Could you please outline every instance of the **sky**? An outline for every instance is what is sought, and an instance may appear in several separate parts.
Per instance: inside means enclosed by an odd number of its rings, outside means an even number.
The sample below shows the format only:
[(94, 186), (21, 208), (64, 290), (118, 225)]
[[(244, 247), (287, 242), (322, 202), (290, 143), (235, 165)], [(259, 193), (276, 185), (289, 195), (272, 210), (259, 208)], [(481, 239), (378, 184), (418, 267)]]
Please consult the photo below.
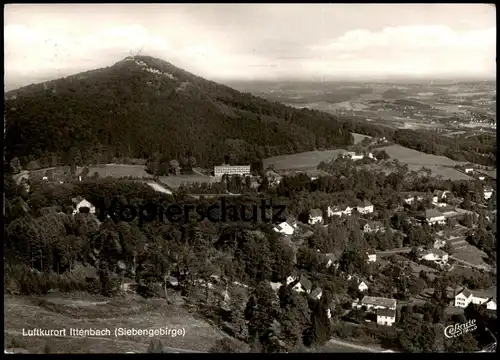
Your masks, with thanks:
[(134, 4), (121, 5), (91, 4), (9, 4), (4, 7), (4, 56), (6, 89), (10, 89), (111, 65), (132, 54), (140, 54), (158, 57), (195, 74), (214, 81), (296, 79), (310, 80), (381, 79), (408, 77), (450, 78), (467, 77), (496, 80), (496, 15), (494, 6), (486, 4), (218, 4)]

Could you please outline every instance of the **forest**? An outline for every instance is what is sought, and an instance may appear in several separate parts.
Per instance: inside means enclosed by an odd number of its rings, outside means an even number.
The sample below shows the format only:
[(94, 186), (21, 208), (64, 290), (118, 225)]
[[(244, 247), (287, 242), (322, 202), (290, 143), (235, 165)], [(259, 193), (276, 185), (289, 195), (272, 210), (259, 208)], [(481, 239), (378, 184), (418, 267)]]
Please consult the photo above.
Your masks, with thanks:
[(276, 102), (271, 102), (195, 76), (159, 59), (143, 56), (136, 58), (162, 73), (148, 72), (129, 59), (121, 61), (113, 66), (15, 90), (6, 94), (5, 107), (7, 161), (15, 157), (19, 158), (23, 166), (33, 160), (47, 165), (54, 156), (62, 157), (73, 147), (79, 150), (85, 163), (106, 162), (114, 157), (149, 158), (156, 153), (169, 158), (194, 156), (201, 167), (221, 163), (228, 154), (235, 163), (249, 163), (270, 156), (311, 150), (344, 147), (353, 144), (352, 134), (334, 116), (315, 111), (294, 109)]

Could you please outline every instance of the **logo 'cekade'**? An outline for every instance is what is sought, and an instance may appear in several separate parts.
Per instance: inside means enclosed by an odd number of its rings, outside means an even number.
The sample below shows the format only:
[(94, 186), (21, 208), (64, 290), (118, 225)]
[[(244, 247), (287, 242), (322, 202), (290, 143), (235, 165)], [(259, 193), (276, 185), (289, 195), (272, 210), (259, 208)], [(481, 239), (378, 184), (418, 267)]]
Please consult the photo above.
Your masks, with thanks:
[(474, 319), (462, 324), (456, 324), (447, 326), (444, 331), (444, 335), (448, 338), (453, 338), (458, 337), (465, 334), (466, 333), (473, 331), (477, 329), (476, 320)]

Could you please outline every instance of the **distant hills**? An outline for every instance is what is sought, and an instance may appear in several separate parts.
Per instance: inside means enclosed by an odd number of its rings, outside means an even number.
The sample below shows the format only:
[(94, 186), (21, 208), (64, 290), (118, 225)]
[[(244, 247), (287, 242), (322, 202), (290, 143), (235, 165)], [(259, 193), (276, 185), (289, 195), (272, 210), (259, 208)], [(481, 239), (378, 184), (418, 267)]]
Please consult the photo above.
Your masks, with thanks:
[(156, 153), (168, 159), (194, 155), (199, 165), (211, 165), (223, 161), (228, 155), (233, 162), (247, 163), (266, 157), (296, 152), (344, 147), (353, 143), (350, 124), (332, 115), (313, 110), (292, 108), (279, 103), (266, 100), (196, 76), (160, 59), (146, 56), (126, 57), (110, 67), (85, 72), (60, 79), (24, 87), (5, 94), (6, 140), (7, 158), (19, 157), (23, 164), (34, 160), (48, 166), (54, 157), (63, 158), (78, 148), (83, 162), (109, 161), (113, 157), (148, 158)]

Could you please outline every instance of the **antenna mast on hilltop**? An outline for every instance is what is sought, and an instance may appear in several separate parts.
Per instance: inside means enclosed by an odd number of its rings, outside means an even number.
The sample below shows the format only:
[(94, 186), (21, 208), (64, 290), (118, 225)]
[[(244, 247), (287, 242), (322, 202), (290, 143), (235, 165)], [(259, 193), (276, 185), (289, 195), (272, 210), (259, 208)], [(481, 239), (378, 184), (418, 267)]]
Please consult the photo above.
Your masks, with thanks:
[(129, 52), (129, 53), (132, 59), (135, 60), (136, 57), (141, 55), (142, 51), (144, 47), (144, 44), (138, 51), (134, 53), (131, 49)]

